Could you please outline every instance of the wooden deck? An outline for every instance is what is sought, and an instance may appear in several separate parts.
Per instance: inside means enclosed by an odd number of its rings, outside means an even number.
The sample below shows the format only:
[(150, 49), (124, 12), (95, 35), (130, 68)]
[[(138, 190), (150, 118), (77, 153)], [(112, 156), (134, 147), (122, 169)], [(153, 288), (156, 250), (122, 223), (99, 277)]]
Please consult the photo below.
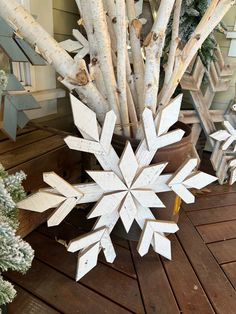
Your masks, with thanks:
[(89, 227), (77, 214), (75, 210), (61, 227), (48, 229), (44, 224), (26, 238), (35, 250), (35, 258), (31, 270), (24, 276), (14, 273), (8, 273), (7, 277), (17, 286), (18, 296), (9, 307), (9, 314), (42, 314), (65, 313), (69, 314), (80, 313), (153, 313), (164, 314), (187, 313), (206, 314), (210, 313), (231, 314), (236, 314), (236, 186), (210, 186), (210, 192), (197, 196), (196, 204), (183, 207), (179, 223), (180, 231), (175, 235), (171, 236), (172, 243), (173, 261), (168, 261), (151, 252), (143, 258), (139, 257), (136, 250), (136, 244), (115, 238), (115, 243), (117, 258), (114, 264), (107, 264), (101, 255), (98, 265), (77, 284), (74, 280), (76, 265), (76, 254), (68, 253), (63, 246), (55, 241), (55, 237), (67, 240), (76, 236), (85, 229)]

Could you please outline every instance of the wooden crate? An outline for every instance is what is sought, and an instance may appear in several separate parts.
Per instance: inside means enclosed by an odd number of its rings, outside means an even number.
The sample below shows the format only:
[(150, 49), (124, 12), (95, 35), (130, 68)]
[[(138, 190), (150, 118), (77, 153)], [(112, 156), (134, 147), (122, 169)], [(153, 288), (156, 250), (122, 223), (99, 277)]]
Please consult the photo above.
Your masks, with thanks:
[[(9, 173), (13, 173), (22, 169), (27, 174), (27, 178), (23, 184), (26, 191), (29, 194), (41, 188), (46, 186), (42, 179), (42, 172), (53, 171), (67, 180), (72, 183), (80, 182), (81, 168), (81, 156), (80, 152), (70, 150), (64, 142), (62, 136), (53, 134), (47, 131), (29, 128), (18, 134), (16, 142), (10, 140), (1, 136), (0, 141), (0, 161)], [(42, 214), (21, 210), (19, 212), (20, 226), (17, 233), (22, 236), (26, 236), (39, 225), (44, 222), (51, 212), (50, 210)]]

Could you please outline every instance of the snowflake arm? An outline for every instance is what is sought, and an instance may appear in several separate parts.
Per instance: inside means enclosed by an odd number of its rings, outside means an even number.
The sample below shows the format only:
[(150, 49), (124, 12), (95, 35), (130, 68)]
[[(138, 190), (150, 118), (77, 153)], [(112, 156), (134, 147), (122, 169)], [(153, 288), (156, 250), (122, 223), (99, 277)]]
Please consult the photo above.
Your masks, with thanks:
[(236, 149), (236, 144), (234, 144), (236, 141), (236, 131), (229, 121), (224, 121), (224, 123), (223, 123), (226, 130), (221, 130), (214, 133), (210, 135), (213, 139), (218, 140), (216, 141), (224, 142), (222, 145), (222, 150), (227, 150), (233, 143), (234, 147), (233, 150), (235, 153)]
[(232, 185), (236, 182), (236, 159), (232, 159), (232, 161), (231, 159), (229, 163), (230, 179), (229, 184)]

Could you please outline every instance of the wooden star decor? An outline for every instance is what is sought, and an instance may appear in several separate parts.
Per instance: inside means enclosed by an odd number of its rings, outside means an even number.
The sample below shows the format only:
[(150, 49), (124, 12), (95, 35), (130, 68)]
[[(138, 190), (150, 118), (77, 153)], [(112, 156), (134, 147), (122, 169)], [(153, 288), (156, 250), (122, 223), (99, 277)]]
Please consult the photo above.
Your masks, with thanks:
[(224, 151), (228, 149), (232, 144), (233, 146), (233, 152), (235, 152), (236, 150), (236, 142), (235, 144), (236, 138), (236, 131), (229, 121), (224, 121), (223, 124), (226, 130), (221, 130), (214, 133), (210, 135), (212, 138), (220, 142), (223, 142), (222, 149)]
[(227, 34), (226, 38), (231, 39), (231, 42), (228, 54), (229, 57), (236, 57), (236, 21), (235, 24), (233, 31), (229, 32), (227, 32)]
[(234, 158), (235, 159), (231, 159), (228, 164), (230, 175), (230, 179), (229, 184), (232, 185), (236, 182), (236, 159)]
[(33, 96), (27, 94), (24, 88), (21, 84), (13, 74), (7, 74), (7, 80), (8, 82), (6, 88), (2, 91), (2, 95), (0, 101), (0, 129), (5, 133), (13, 140), (15, 140), (18, 127), (22, 128), (26, 125), (29, 120), (25, 112), (25, 111), (34, 109), (38, 109), (41, 107), (34, 98)]
[(116, 117), (113, 111), (107, 112), (102, 129), (98, 124), (95, 113), (88, 108), (78, 99), (71, 95), (72, 110), (75, 124), (84, 138), (69, 136), (64, 140), (71, 149), (93, 153), (103, 169), (102, 171), (88, 171), (89, 176), (93, 179), (93, 183), (80, 184), (72, 186), (54, 173), (44, 173), (44, 181), (52, 187), (42, 190), (17, 204), (21, 209), (32, 210), (38, 212), (43, 212), (52, 207), (57, 207), (48, 221), (49, 226), (58, 225), (68, 214), (76, 204), (95, 202), (94, 206), (86, 218), (98, 217), (92, 231), (72, 240), (67, 247), (68, 251), (73, 252), (79, 251), (77, 269), (76, 280), (79, 280), (97, 264), (98, 255), (102, 250), (108, 263), (113, 263), (116, 255), (110, 236), (113, 229), (120, 218), (128, 233), (133, 222), (137, 222), (142, 232), (137, 248), (140, 255), (145, 255), (151, 245), (155, 252), (171, 260), (171, 243), (164, 233), (175, 233), (178, 229), (177, 224), (171, 221), (164, 221), (156, 220), (150, 208), (161, 208), (165, 206), (156, 194), (169, 191), (175, 191), (186, 203), (193, 203), (195, 199), (189, 188), (201, 188), (218, 179), (205, 173), (195, 171), (197, 164), (197, 159), (190, 159), (173, 174), (161, 174), (168, 163), (150, 164), (157, 151), (162, 147), (179, 141), (185, 133), (181, 130), (167, 131), (178, 119), (182, 99), (182, 95), (178, 96), (154, 118), (151, 110), (145, 109), (142, 116), (143, 120), (143, 129), (145, 137), (140, 143), (135, 153), (128, 141), (120, 159), (111, 144), (112, 137), (115, 127)]

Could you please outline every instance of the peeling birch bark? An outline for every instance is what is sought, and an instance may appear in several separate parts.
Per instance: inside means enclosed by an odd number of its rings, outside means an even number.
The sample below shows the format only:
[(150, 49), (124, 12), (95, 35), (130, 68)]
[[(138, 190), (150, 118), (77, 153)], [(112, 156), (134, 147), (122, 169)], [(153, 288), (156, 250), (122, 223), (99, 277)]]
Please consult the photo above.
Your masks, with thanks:
[(145, 81), (144, 93), (145, 97), (144, 102), (145, 106), (151, 109), (155, 113), (157, 105), (157, 96), (159, 88), (160, 70), (160, 66), (161, 58), (165, 41), (165, 36), (166, 30), (174, 4), (175, 0), (164, 0), (166, 1), (161, 1), (157, 16), (153, 26), (151, 32), (147, 37), (144, 44), (146, 53), (146, 59), (145, 70), (144, 83)]
[[(117, 20), (117, 13), (116, 6), (114, 0), (104, 0), (104, 5), (108, 15), (109, 24), (109, 28), (110, 36), (115, 32), (116, 34), (115, 38), (111, 38), (113, 51), (117, 53), (117, 39), (119, 35), (119, 32), (117, 28), (118, 25)], [(137, 96), (134, 79), (131, 68), (129, 60), (127, 45), (125, 49), (126, 55), (126, 77), (131, 93), (133, 99), (133, 103), (136, 104), (138, 103)], [(117, 62), (114, 62), (114, 53), (113, 56), (113, 62), (114, 66), (117, 65)]]
[(93, 32), (93, 24), (90, 13), (90, 7), (88, 1), (78, 0), (76, 0), (77, 5), (80, 11), (81, 16), (84, 24), (89, 44), (90, 62), (90, 74), (92, 77), (92, 79), (95, 83), (97, 88), (102, 95), (107, 101), (107, 95), (104, 82), (99, 63), (97, 59), (97, 55), (98, 53), (97, 51), (96, 40), (95, 36)]
[(117, 29), (116, 27), (117, 35), (117, 81), (119, 96), (120, 110), (121, 116), (121, 120), (123, 127), (124, 135), (128, 137), (130, 136), (129, 117), (128, 109), (127, 105), (126, 82), (126, 53), (127, 49), (126, 30), (126, 9), (124, 0), (116, 0), (117, 24)]
[(169, 52), (167, 65), (165, 71), (165, 77), (163, 89), (164, 90), (172, 75), (174, 67), (176, 53), (179, 42), (180, 41), (179, 36), (179, 23), (181, 10), (182, 0), (176, 0), (174, 8), (173, 20), (172, 29), (172, 34), (170, 48)]
[(199, 24), (189, 40), (182, 51), (178, 57), (179, 59), (174, 68), (174, 70), (170, 80), (167, 85), (164, 93), (158, 97), (160, 102), (160, 110), (168, 104), (174, 92), (191, 61), (194, 56), (200, 48), (202, 44), (209, 35), (213, 30), (220, 22), (224, 16), (232, 6), (236, 4), (236, 0), (212, 0), (208, 8)]
[(136, 18), (134, 2), (134, 0), (127, 0), (126, 3), (129, 22), (130, 43), (132, 52), (133, 64), (134, 73), (135, 77), (135, 83), (138, 101), (139, 114), (140, 116), (144, 108), (144, 93), (143, 95), (144, 87), (144, 65), (143, 58), (141, 50), (140, 38), (140, 33), (142, 25), (140, 21)]
[[(98, 49), (98, 56), (97, 56), (103, 76), (104, 82), (106, 88), (108, 101), (110, 106), (114, 111), (117, 117), (117, 123), (120, 124), (120, 117), (119, 104), (117, 92), (117, 86), (112, 62), (111, 45), (109, 34), (107, 27), (106, 18), (103, 6), (102, 0), (89, 0), (90, 11), (89, 12), (91, 16), (93, 23), (93, 27), (96, 40), (96, 44)], [(82, 0), (81, 2), (81, 3), (86, 0)]]
[(85, 70), (83, 60), (77, 62), (63, 49), (60, 46), (42, 27), (39, 23), (37, 23), (27, 10), (14, 0), (9, 1), (7, 0), (0, 0), (0, 16), (12, 27), (19, 33), (20, 33), (25, 40), (39, 51), (48, 63), (52, 65), (55, 69), (68, 83), (72, 87), (76, 90), (81, 98), (86, 97), (86, 102), (89, 107), (94, 108), (96, 103), (96, 110), (100, 119), (106, 112), (108, 107), (107, 103), (100, 93), (94, 87), (90, 80), (90, 79)]

